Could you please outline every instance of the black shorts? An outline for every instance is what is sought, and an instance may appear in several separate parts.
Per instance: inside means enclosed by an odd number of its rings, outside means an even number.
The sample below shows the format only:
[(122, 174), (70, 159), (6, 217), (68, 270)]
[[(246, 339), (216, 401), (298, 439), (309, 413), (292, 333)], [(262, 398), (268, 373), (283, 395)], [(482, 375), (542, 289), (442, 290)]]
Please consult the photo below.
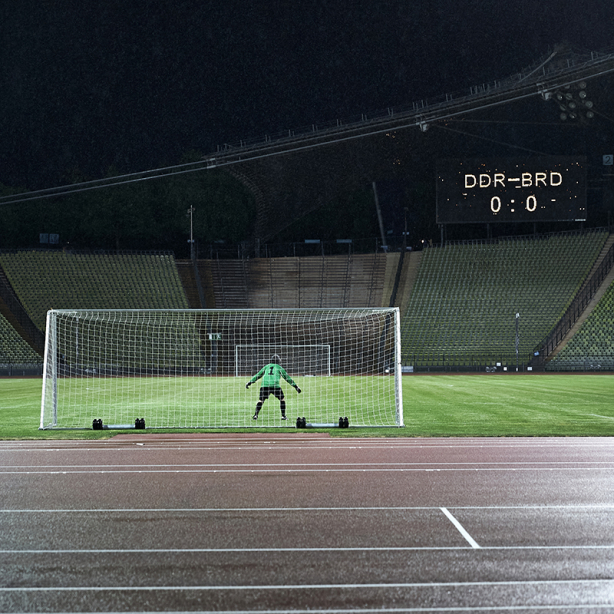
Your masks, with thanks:
[(260, 388), (260, 401), (264, 402), (268, 397), (272, 394), (280, 401), (284, 400), (284, 395), (283, 391), (281, 387), (264, 387), (264, 386)]

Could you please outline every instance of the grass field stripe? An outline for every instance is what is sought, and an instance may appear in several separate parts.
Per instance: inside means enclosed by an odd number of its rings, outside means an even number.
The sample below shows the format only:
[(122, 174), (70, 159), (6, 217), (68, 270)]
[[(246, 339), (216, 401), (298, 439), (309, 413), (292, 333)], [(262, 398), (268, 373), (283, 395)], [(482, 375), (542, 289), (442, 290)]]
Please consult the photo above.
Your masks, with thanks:
[(464, 528), (458, 520), (451, 514), (447, 508), (443, 507), (442, 506), (441, 510), (453, 524), (461, 534), (473, 548), (479, 549), (481, 547)]
[(368, 589), (445, 588), (484, 587), (515, 587), (552, 585), (556, 586), (567, 585), (614, 585), (614, 579), (571, 579), (564, 580), (475, 581), (462, 582), (366, 583), (311, 584), (231, 585), (210, 585), (148, 586), (97, 586), (63, 587), (0, 587), (0, 592), (89, 592), (118, 591), (132, 592), (137, 591), (245, 591), (296, 590), (338, 590), (349, 589), (353, 590)]
[[(611, 438), (614, 432), (614, 414), (610, 400), (614, 392), (614, 375), (601, 373), (585, 374), (518, 374), (510, 375), (472, 374), (402, 377), (403, 404), (411, 411), (411, 425), (403, 429), (383, 429), (375, 432), (349, 429), (341, 438), (339, 429), (333, 429), (327, 442), (315, 431), (301, 435), (292, 428), (267, 432), (260, 429), (249, 429), (249, 433), (229, 433), (222, 431), (196, 433), (153, 431), (124, 433), (105, 431), (98, 435), (86, 431), (46, 432), (31, 429), (40, 421), (41, 379), (6, 378), (0, 386), (0, 411), (2, 415), (2, 434), (5, 439), (13, 438), (12, 449), (66, 448), (65, 439), (71, 438), (77, 450), (79, 445), (91, 449), (106, 450), (130, 447), (136, 449), (161, 444), (177, 449), (182, 442), (173, 443), (173, 437), (180, 437), (184, 445), (210, 448), (239, 446), (256, 450), (257, 446), (278, 445), (283, 437), (304, 440), (299, 444), (305, 451), (314, 443), (318, 446), (345, 446), (350, 439), (360, 445), (371, 435), (379, 441), (370, 443), (371, 449), (424, 450), (469, 449), (476, 444), (481, 448), (518, 450), (538, 447), (544, 450), (598, 448), (602, 450), (612, 449)], [(142, 396), (129, 399), (136, 411), (142, 408)], [(299, 415), (298, 406), (289, 406), (290, 419)], [(411, 436), (414, 441), (404, 442), (400, 436)], [(261, 445), (258, 439), (278, 443)], [(302, 401), (304, 394), (290, 398)], [(453, 437), (462, 438), (461, 442), (452, 442)], [(242, 394), (247, 393), (242, 382)]]

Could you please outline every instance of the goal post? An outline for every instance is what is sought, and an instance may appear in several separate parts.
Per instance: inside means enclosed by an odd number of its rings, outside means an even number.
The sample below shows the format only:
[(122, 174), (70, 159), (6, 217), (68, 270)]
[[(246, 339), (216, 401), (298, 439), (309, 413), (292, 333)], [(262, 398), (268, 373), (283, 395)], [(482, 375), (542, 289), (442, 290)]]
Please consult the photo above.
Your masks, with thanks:
[[(104, 425), (143, 428), (209, 428), (292, 427), (303, 417), (307, 423), (336, 425), (343, 416), (352, 427), (403, 426), (400, 351), (400, 316), (398, 308), (338, 308), (334, 309), (161, 310), (50, 310), (47, 317), (40, 428), (100, 428)], [(280, 397), (272, 394), (265, 400), (257, 420), (253, 419), (263, 379), (246, 388), (246, 383), (268, 363), (280, 362), (290, 380), (301, 390), (300, 395), (287, 380), (281, 379), (287, 420), (282, 421)]]

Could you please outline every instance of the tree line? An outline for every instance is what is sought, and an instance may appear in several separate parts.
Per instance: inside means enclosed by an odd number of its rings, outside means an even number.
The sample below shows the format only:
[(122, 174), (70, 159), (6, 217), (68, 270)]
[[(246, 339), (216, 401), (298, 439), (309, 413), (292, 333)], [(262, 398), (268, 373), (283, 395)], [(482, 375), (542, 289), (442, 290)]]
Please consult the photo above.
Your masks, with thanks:
[[(174, 250), (180, 258), (189, 254), (190, 220), (189, 209), (193, 207), (193, 235), (201, 244), (222, 241), (235, 243), (246, 240), (251, 234), (256, 214), (256, 206), (253, 196), (241, 183), (227, 174), (219, 171), (203, 171), (78, 192), (67, 195), (0, 206), (0, 249), (48, 247), (40, 242), (41, 235), (59, 235), (58, 248), (123, 250), (130, 249)], [(0, 196), (18, 192), (0, 184)], [(72, 178), (72, 183), (78, 183), (87, 179), (77, 175)], [(108, 176), (119, 174), (110, 169)]]

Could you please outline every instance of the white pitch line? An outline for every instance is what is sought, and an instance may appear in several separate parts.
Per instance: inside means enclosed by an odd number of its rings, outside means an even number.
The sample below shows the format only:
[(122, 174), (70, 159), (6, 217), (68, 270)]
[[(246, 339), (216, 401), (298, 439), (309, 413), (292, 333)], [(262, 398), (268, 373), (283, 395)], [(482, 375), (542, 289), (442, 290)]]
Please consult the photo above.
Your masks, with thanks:
[(453, 524), (461, 534), (473, 548), (479, 549), (481, 547), (464, 528), (458, 520), (451, 514), (447, 508), (443, 507), (442, 506), (441, 510), (448, 518)]

